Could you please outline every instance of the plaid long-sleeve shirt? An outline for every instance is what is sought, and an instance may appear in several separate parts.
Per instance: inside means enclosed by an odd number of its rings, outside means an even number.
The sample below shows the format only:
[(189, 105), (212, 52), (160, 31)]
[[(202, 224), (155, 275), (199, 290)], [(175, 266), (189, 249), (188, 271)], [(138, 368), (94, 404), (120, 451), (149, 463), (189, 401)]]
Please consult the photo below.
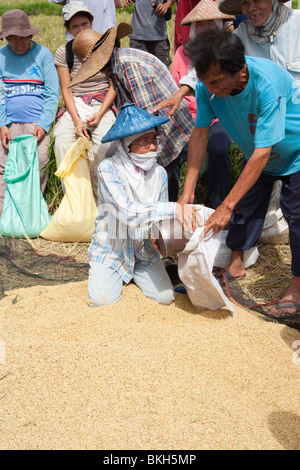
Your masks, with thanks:
[(135, 260), (137, 258), (145, 262), (149, 267), (160, 258), (150, 239), (150, 227), (152, 223), (165, 219), (174, 219), (176, 203), (168, 202), (168, 189), (166, 172), (161, 166), (157, 165), (161, 184), (161, 189), (157, 204), (139, 203), (130, 200), (122, 183), (119, 171), (111, 157), (101, 162), (98, 169), (99, 183), (98, 215), (96, 219), (95, 229), (89, 251), (89, 259), (107, 265), (119, 273), (124, 282), (128, 283), (133, 276)]
[[(167, 98), (171, 98), (178, 89), (177, 85), (171, 74), (165, 65), (156, 57), (146, 52), (131, 48), (120, 48), (114, 50), (111, 58), (112, 64), (112, 79), (114, 83), (117, 96), (118, 107), (127, 102), (131, 102), (150, 113), (154, 106)], [(189, 140), (191, 134), (194, 128), (194, 122), (188, 106), (185, 100), (182, 100), (179, 108), (166, 124), (159, 126), (158, 131), (159, 136), (158, 157), (158, 161), (164, 168), (178, 157), (184, 146)], [(165, 108), (158, 112), (160, 115), (164, 115), (168, 117), (169, 109)]]

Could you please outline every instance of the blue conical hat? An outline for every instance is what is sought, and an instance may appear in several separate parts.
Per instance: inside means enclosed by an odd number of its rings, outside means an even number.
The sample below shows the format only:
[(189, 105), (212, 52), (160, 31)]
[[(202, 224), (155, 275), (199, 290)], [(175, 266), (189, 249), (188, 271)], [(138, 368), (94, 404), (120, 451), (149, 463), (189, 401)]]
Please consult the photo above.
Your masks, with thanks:
[(120, 109), (116, 120), (114, 124), (101, 141), (103, 143), (109, 142), (130, 136), (153, 128), (165, 123), (169, 121), (169, 118), (162, 116), (157, 116), (153, 115), (131, 103), (125, 103)]

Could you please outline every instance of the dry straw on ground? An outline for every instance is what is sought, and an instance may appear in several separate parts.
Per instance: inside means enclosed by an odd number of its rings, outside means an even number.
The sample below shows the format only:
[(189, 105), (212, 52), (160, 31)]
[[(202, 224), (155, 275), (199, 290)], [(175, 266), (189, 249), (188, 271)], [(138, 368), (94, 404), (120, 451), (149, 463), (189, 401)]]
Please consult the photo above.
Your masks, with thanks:
[[(247, 276), (240, 283), (246, 293), (258, 303), (262, 303), (281, 298), (287, 287), (291, 276), (290, 269), (291, 258), (289, 245), (271, 245), (261, 244), (259, 247), (259, 258), (255, 265), (247, 269)], [(47, 241), (42, 238), (33, 240), (27, 239), (33, 249), (42, 255), (51, 253), (63, 256), (72, 256), (79, 262), (88, 262), (87, 251), (89, 244), (85, 243), (64, 243)]]
[(247, 269), (247, 274), (245, 279), (239, 282), (245, 291), (252, 298), (261, 303), (273, 300), (280, 299), (284, 293), (286, 291), (291, 278), (291, 257), (289, 245), (267, 245), (263, 244), (259, 246), (259, 259), (255, 265)]
[(88, 262), (88, 251), (89, 243), (64, 243), (46, 240), (42, 238), (32, 239), (26, 238), (31, 247), (38, 253), (42, 255), (53, 254), (61, 256), (70, 256), (74, 258), (78, 262)]

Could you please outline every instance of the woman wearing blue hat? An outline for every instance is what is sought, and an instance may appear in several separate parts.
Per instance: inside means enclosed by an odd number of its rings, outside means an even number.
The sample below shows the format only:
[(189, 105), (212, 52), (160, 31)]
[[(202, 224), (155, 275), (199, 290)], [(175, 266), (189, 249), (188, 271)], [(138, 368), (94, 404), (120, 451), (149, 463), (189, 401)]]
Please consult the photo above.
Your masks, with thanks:
[(176, 217), (182, 222), (180, 206), (173, 202), (168, 202), (168, 180), (166, 170), (157, 163), (157, 126), (167, 123), (168, 117), (154, 116), (132, 104), (127, 103), (121, 107), (116, 122), (102, 140), (104, 142), (114, 142), (114, 154), (100, 163), (98, 170), (99, 181), (98, 192), (98, 214), (95, 224), (95, 230), (89, 251), (90, 268), (88, 286), (88, 304), (95, 307), (114, 303), (121, 299), (123, 282), (128, 283), (133, 280), (146, 296), (163, 304), (170, 304), (174, 298), (174, 289), (158, 252), (150, 239), (150, 230), (152, 223), (165, 219), (172, 219)]

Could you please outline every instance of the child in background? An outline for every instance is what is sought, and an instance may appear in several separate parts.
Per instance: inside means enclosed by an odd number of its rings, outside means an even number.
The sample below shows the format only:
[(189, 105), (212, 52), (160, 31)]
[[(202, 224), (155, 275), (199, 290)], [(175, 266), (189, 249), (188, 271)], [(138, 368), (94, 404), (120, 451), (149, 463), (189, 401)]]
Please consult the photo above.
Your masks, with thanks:
[(166, 22), (165, 16), (167, 11), (176, 0), (168, 0), (164, 2), (163, 0), (123, 0), (123, 7), (129, 6), (134, 4), (134, 9), (131, 24), (133, 31), (130, 36), (130, 47), (148, 52), (156, 56), (169, 68), (171, 61), (169, 54), (170, 50), (170, 43), (168, 38)]

